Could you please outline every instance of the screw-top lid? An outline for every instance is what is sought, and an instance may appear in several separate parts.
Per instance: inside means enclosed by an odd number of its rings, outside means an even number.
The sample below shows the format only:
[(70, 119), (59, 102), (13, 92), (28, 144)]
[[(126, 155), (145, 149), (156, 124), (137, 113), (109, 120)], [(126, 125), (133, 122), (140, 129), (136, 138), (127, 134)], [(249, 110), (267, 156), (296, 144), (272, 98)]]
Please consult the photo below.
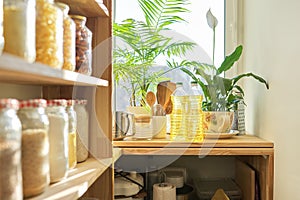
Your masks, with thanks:
[(43, 107), (43, 108), (47, 107), (47, 101), (44, 99), (33, 99), (29, 100), (24, 100), (20, 101), (20, 108), (26, 108), (30, 107), (32, 108)]
[(0, 99), (0, 109), (10, 108), (11, 109), (18, 110), (19, 108), (19, 101), (15, 99)]
[(51, 100), (48, 100), (47, 102), (47, 106), (66, 106), (67, 105), (67, 101), (64, 99), (55, 99)]
[(86, 105), (87, 104), (87, 100), (83, 99), (81, 100), (77, 99), (76, 101), (75, 99), (75, 104), (82, 105)]
[(67, 100), (67, 106), (71, 106), (75, 105), (75, 103), (76, 101), (72, 99), (68, 99), (70, 100)]
[(86, 17), (85, 16), (77, 15), (69, 15), (72, 19), (77, 20), (84, 21), (85, 22), (86, 21)]

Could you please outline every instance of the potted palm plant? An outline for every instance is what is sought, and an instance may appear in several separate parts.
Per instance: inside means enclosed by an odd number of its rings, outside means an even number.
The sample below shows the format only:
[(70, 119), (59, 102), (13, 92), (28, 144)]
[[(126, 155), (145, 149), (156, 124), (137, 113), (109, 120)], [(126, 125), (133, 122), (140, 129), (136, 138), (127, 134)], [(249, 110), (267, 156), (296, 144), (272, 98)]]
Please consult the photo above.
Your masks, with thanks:
[(145, 97), (150, 88), (155, 86), (159, 82), (165, 80), (164, 74), (171, 70), (163, 71), (159, 70), (155, 72), (151, 72), (151, 68), (156, 65), (156, 61), (159, 56), (165, 56), (166, 63), (171, 57), (184, 55), (187, 51), (192, 49), (194, 45), (192, 42), (174, 41), (173, 38), (167, 36), (162, 32), (169, 30), (169, 26), (175, 23), (178, 23), (186, 21), (179, 15), (189, 11), (186, 7), (190, 2), (187, 0), (158, 0), (154, 1), (150, 0), (138, 0), (139, 6), (143, 12), (144, 16), (144, 21), (140, 21), (133, 19), (126, 19), (119, 23), (113, 23), (113, 35), (120, 39), (115, 44), (113, 52), (113, 73), (117, 84), (124, 82), (129, 83), (124, 87), (130, 94), (130, 106), (145, 106)]
[[(230, 131), (234, 114), (232, 112), (236, 111), (239, 102), (244, 102), (244, 90), (238, 83), (242, 78), (251, 77), (265, 85), (268, 90), (269, 86), (268, 83), (261, 77), (253, 73), (243, 73), (231, 78), (224, 77), (224, 73), (232, 68), (239, 59), (242, 53), (243, 46), (239, 45), (230, 55), (226, 56), (222, 64), (217, 68), (214, 63), (215, 37), (213, 39), (213, 60), (212, 64), (202, 63), (194, 61), (187, 61), (182, 64), (192, 67), (192, 71), (187, 68), (181, 68), (181, 70), (190, 76), (195, 81), (199, 84), (203, 91), (204, 99), (202, 105), (205, 115), (204, 126), (207, 132), (226, 132)], [(215, 29), (218, 23), (217, 19), (213, 15), (210, 10), (206, 14), (208, 25), (212, 28), (214, 36), (215, 36)], [(219, 127), (213, 126), (221, 124), (224, 127)], [(217, 111), (222, 116), (218, 117)], [(214, 127), (210, 130), (209, 126)], [(225, 123), (225, 118), (228, 121)]]

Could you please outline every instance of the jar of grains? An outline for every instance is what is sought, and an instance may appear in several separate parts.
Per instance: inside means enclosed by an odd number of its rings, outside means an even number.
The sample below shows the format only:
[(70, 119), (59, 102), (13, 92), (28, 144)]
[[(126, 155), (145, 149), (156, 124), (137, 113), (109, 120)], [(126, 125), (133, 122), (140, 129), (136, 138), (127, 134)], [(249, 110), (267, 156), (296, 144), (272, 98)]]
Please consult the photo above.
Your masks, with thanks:
[(74, 21), (76, 25), (76, 71), (83, 74), (87, 75), (91, 75), (92, 73), (92, 43), (91, 45), (92, 39), (92, 32), (85, 26), (86, 22), (86, 17), (77, 15), (70, 15), (71, 17)]
[(63, 179), (67, 176), (68, 168), (68, 127), (69, 129), (68, 122), (68, 116), (66, 110), (67, 101), (62, 99), (55, 99), (53, 100), (48, 100), (47, 103), (46, 113), (47, 113), (49, 121), (49, 144), (50, 146), (49, 151), (50, 173), (50, 182), (52, 183), (57, 182)]
[(36, 0), (36, 57), (36, 61), (44, 64), (48, 65), (53, 68), (61, 69), (63, 65), (63, 13), (58, 7), (54, 5), (53, 0)]
[(63, 66), (62, 68), (67, 70), (74, 71), (75, 69), (75, 55), (76, 48), (75, 50), (76, 32), (75, 34), (76, 27), (74, 22), (68, 15), (69, 10), (69, 6), (65, 4), (61, 3), (56, 3), (56, 4), (63, 12), (63, 24), (64, 28), (63, 37), (63, 60), (64, 58)]
[(49, 176), (49, 150), (48, 131), (49, 123), (48, 118), (45, 112), (45, 108), (47, 105), (47, 101), (43, 99), (34, 99), (32, 100), (28, 100), (20, 101), (20, 108), (18, 112), (18, 116), (21, 122), (22, 126), (22, 167), (23, 187), (23, 191), (24, 197), (28, 197), (37, 195), (43, 192), (49, 184), (50, 181)]
[(23, 200), (22, 184), (21, 161), (21, 124), (19, 119), (16, 114), (16, 109), (17, 111), (19, 105), (17, 100), (13, 99), (0, 99), (0, 199), (7, 200)]
[(76, 144), (77, 154), (77, 162), (81, 162), (85, 161), (88, 157), (89, 137), (89, 116), (86, 108), (87, 100), (76, 100), (75, 103), (74, 109), (75, 109), (77, 117), (77, 129), (76, 136), (77, 140)]
[(36, 4), (35, 0), (13, 0), (15, 1), (8, 0), (4, 0), (4, 19), (3, 23), (4, 29), (4, 36), (5, 40), (4, 47), (4, 51), (9, 53), (23, 58), (27, 61), (31, 63), (35, 61), (36, 56), (35, 27), (36, 13), (35, 4)]
[(0, 0), (0, 54), (1, 56), (4, 47), (4, 43), (3, 30), (3, 0)]
[(76, 152), (76, 127), (77, 123), (76, 114), (75, 109), (74, 111), (75, 100), (67, 100), (67, 106), (66, 110), (68, 115), (69, 121), (69, 130), (68, 144), (69, 152), (68, 150), (69, 162), (69, 169), (71, 169), (75, 167), (77, 163)]

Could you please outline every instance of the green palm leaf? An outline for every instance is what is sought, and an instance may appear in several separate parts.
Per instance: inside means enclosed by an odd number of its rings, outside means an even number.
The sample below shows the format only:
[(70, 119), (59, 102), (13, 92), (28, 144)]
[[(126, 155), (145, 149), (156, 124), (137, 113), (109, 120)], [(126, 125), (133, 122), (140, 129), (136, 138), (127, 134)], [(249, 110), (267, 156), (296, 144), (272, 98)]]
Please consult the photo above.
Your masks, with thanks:
[(180, 22), (184, 22), (185, 20), (179, 16), (178, 15), (178, 14), (190, 11), (184, 7), (189, 4), (188, 0), (139, 0), (139, 4), (143, 11), (146, 21), (146, 23), (150, 26), (154, 27), (156, 28), (154, 29), (159, 31), (165, 29), (171, 24)]

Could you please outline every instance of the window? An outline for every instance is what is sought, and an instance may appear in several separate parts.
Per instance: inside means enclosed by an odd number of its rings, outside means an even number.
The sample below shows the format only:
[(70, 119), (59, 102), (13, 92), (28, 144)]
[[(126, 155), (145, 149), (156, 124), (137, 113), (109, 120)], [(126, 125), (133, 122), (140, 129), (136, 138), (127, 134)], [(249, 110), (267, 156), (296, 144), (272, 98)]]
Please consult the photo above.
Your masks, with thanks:
[[(190, 0), (190, 4), (187, 8), (191, 11), (181, 16), (188, 22), (173, 25), (170, 28), (176, 32), (174, 37), (180, 37), (182, 40), (195, 42), (197, 46), (194, 51), (186, 56), (190, 59), (208, 63), (212, 63), (213, 45), (213, 30), (208, 26), (206, 18), (206, 12), (210, 9), (219, 22), (216, 29), (215, 50), (215, 65), (219, 67), (224, 59), (225, 45), (225, 0)], [(114, 20), (118, 23), (125, 19), (132, 18), (143, 21), (144, 17), (142, 11), (139, 7), (138, 0), (115, 0), (115, 13)], [(128, 102), (129, 96), (128, 92), (121, 87), (116, 87), (116, 110), (126, 110), (126, 106), (128, 106)], [(173, 82), (184, 82), (184, 85), (188, 85), (191, 79), (183, 73), (169, 73), (166, 77), (171, 77)], [(156, 64), (162, 67), (166, 67), (166, 64), (158, 59)]]

